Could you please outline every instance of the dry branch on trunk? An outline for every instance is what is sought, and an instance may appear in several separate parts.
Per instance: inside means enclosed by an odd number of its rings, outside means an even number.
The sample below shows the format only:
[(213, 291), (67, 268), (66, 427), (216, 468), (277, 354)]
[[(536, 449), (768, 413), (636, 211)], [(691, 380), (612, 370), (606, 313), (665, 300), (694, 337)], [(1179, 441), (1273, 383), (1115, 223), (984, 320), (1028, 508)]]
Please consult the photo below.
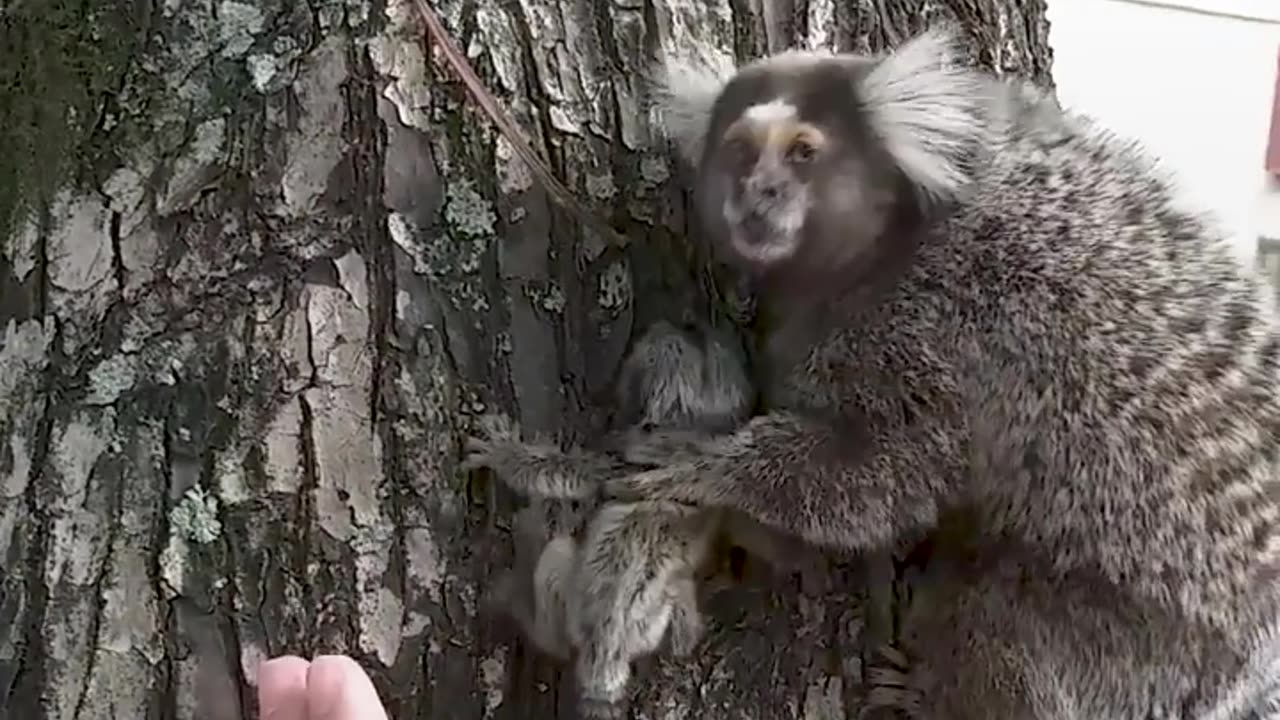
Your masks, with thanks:
[[(626, 250), (607, 245), (554, 206), (452, 77), (427, 59), (412, 4), (401, 0), (116, 0), (84, 4), (11, 0), (0, 6), (2, 132), (8, 156), (0, 164), (0, 653), (0, 718), (237, 718), (253, 716), (251, 690), (256, 663), (278, 653), (350, 652), (370, 669), (395, 718), (568, 717), (570, 679), (491, 628), (477, 606), (486, 581), (508, 557), (511, 497), (457, 473), (458, 435), (470, 414), (494, 405), (515, 413), (525, 428), (577, 437), (593, 426), (593, 411), (635, 329), (684, 309), (718, 313), (706, 251), (690, 236), (682, 188), (687, 178), (651, 130), (640, 71), (657, 55), (682, 50), (742, 59), (793, 45), (870, 51), (894, 44), (934, 17), (959, 17), (984, 65), (1049, 81), (1044, 0), (706, 0), (443, 0), (435, 4), (463, 48), (569, 186), (633, 240)], [(746, 585), (713, 598), (711, 639), (691, 662), (656, 658), (640, 675), (642, 717), (845, 717), (856, 704), (867, 635), (890, 631), (888, 566), (835, 562), (826, 582), (798, 590), (781, 581)]]

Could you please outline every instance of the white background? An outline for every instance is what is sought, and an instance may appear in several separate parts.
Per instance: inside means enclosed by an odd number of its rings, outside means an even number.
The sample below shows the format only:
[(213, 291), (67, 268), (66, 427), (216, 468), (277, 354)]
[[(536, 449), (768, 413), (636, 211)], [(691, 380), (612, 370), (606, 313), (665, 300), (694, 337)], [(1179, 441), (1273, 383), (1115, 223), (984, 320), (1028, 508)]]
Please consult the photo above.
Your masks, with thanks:
[(1050, 41), (1054, 51), (1053, 72), (1061, 103), (1094, 116), (1115, 131), (1139, 139), (1174, 172), (1185, 192), (1220, 219), (1243, 260), (1252, 260), (1259, 234), (1280, 238), (1280, 185), (1263, 171), (1280, 47), (1280, 0), (1049, 0)]

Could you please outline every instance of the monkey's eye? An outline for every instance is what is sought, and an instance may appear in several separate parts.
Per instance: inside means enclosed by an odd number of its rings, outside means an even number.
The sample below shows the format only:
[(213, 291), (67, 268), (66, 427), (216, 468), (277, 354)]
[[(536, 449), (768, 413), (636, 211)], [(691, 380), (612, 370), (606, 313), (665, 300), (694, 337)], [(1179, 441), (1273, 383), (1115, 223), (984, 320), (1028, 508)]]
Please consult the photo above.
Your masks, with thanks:
[(816, 148), (810, 143), (802, 139), (797, 139), (791, 143), (787, 150), (786, 156), (788, 161), (793, 164), (806, 164), (812, 161), (816, 155)]

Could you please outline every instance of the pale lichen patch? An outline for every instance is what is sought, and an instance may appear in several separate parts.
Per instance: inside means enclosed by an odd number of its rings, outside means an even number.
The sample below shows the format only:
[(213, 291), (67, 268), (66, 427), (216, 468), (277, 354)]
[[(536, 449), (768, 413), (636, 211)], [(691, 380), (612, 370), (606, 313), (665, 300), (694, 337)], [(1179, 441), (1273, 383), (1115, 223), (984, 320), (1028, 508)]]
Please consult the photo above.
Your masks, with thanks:
[(263, 30), (264, 17), (260, 9), (253, 5), (232, 0), (223, 0), (218, 9), (218, 40), (221, 46), (220, 52), (223, 57), (234, 57), (244, 54), (252, 46), (255, 36)]
[(631, 277), (624, 258), (610, 264), (598, 277), (598, 301), (600, 306), (606, 309), (615, 311), (623, 308), (630, 304), (632, 294)]
[(670, 178), (671, 172), (667, 160), (662, 156), (651, 154), (647, 154), (641, 158), (639, 165), (639, 172), (642, 180), (655, 186), (662, 185)]
[(429, 630), (432, 625), (431, 617), (425, 613), (411, 611), (406, 614), (403, 626), (403, 634), (407, 637), (417, 637), (422, 635)]
[(506, 664), (504, 660), (505, 653), (495, 653), (483, 659), (480, 664), (480, 681), (485, 697), (485, 708), (486, 716), (491, 716), (502, 703), (504, 695), (503, 689), (506, 676)]
[(90, 405), (105, 405), (113, 403), (134, 386), (138, 378), (140, 361), (137, 355), (129, 354), (118, 354), (107, 357), (89, 371), (89, 392), (83, 402)]
[(495, 167), (499, 189), (507, 195), (525, 192), (534, 186), (534, 179), (532, 173), (524, 162), (516, 153), (510, 142), (504, 136), (499, 136), (495, 143)]
[(169, 518), (171, 528), (182, 539), (199, 544), (208, 544), (217, 540), (221, 535), (222, 527), (218, 515), (218, 497), (206, 492), (200, 485), (187, 490), (177, 505), (171, 510)]
[(612, 176), (608, 174), (587, 174), (585, 178), (585, 184), (587, 192), (589, 195), (599, 201), (607, 201), (612, 199), (618, 192), (617, 188)]
[(525, 286), (525, 291), (531, 302), (544, 311), (553, 314), (558, 314), (564, 311), (566, 301), (566, 297), (557, 283), (553, 281), (548, 281), (541, 287), (532, 283)]
[(246, 67), (253, 87), (260, 93), (264, 94), (275, 91), (281, 85), (278, 81), (282, 74), (283, 64), (280, 58), (271, 53), (255, 53), (246, 57)]
[(490, 204), (475, 189), (473, 181), (468, 178), (456, 178), (449, 181), (446, 192), (445, 217), (451, 228), (463, 235), (473, 238), (487, 238), (493, 236), (497, 220), (496, 214)]

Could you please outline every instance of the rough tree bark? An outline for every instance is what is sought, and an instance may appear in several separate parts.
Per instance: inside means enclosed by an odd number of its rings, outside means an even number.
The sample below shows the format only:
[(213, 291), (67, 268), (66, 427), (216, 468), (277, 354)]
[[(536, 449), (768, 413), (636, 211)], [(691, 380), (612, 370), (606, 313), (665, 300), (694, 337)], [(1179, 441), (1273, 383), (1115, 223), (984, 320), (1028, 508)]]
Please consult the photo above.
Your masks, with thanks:
[[(1045, 0), (440, 0), (435, 4), (496, 95), (505, 100), (565, 181), (635, 241), (626, 249), (605, 246), (551, 203), (451, 76), (424, 57), (419, 21), (405, 0), (7, 0), (0, 4), (0, 228), (0, 718), (252, 718), (251, 685), (258, 660), (279, 653), (349, 652), (370, 669), (395, 718), (568, 717), (570, 680), (494, 629), (477, 607), (486, 579), (511, 553), (506, 527), (513, 498), (456, 470), (459, 434), (473, 412), (494, 405), (515, 413), (528, 429), (574, 436), (584, 430), (633, 330), (681, 308), (715, 312), (704, 250), (687, 238), (681, 171), (651, 134), (639, 72), (645, 60), (682, 44), (740, 59), (793, 45), (869, 51), (892, 45), (935, 17), (956, 17), (972, 36), (978, 63), (1050, 82)], [(888, 631), (886, 571), (835, 561), (829, 582), (797, 590), (784, 582), (745, 585), (712, 600), (713, 631), (700, 656), (683, 664), (659, 658), (641, 676), (641, 717), (838, 718), (856, 709), (866, 637)]]

